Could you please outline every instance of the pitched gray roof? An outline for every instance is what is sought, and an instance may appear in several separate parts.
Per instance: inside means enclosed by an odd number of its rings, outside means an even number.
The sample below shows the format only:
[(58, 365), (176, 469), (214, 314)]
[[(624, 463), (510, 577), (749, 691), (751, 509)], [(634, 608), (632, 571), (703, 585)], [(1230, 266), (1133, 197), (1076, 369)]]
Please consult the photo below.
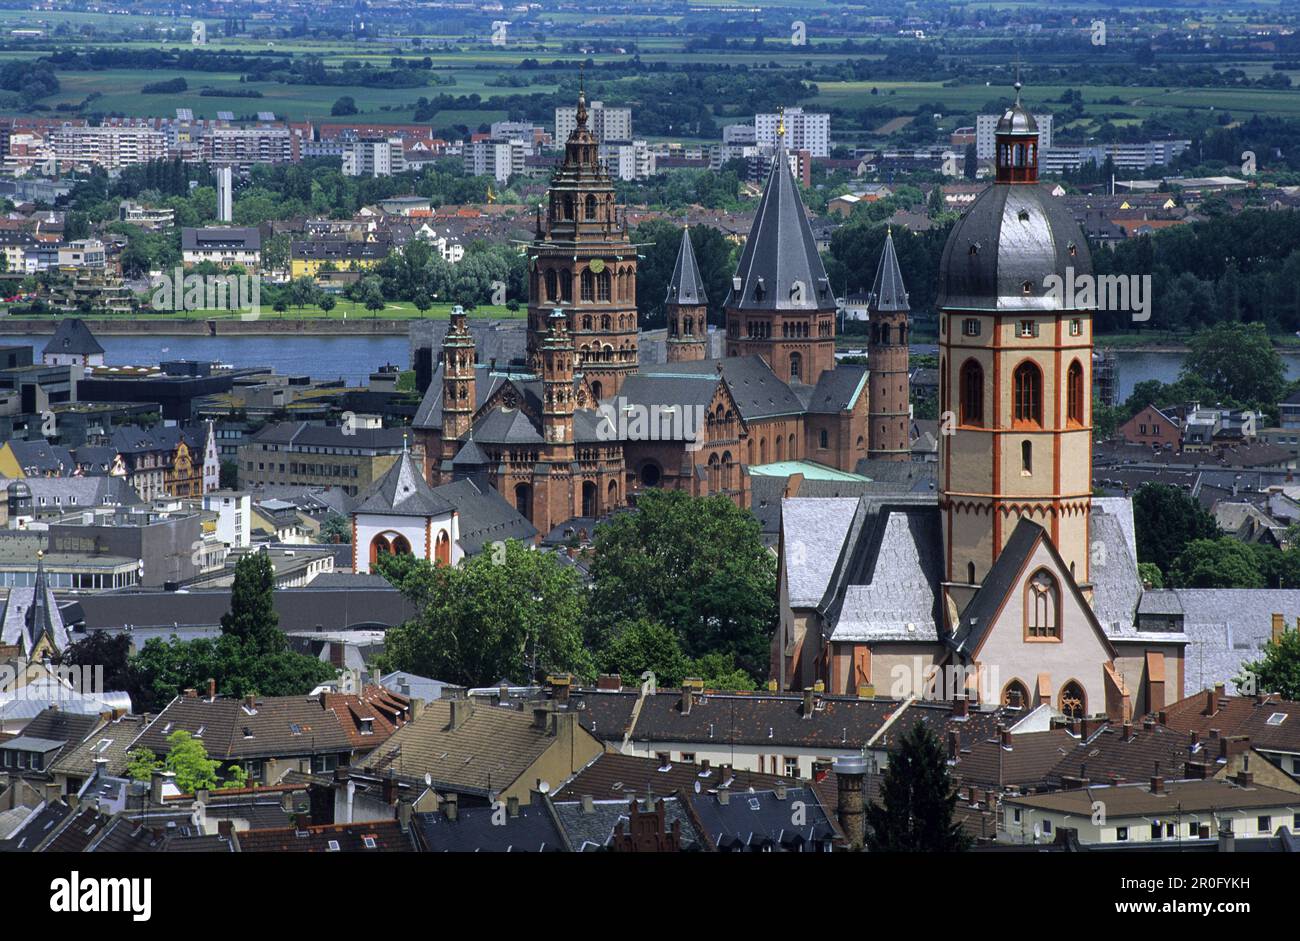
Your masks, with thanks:
[(702, 279), (698, 267), (688, 229), (684, 227), (674, 270), (668, 286), (666, 303), (686, 306), (706, 304), (707, 300)]
[(805, 410), (804, 404), (788, 385), (777, 376), (759, 355), (729, 357), (725, 359), (656, 364), (641, 371), (640, 375), (655, 377), (669, 376), (716, 377), (720, 374), (726, 383), (743, 420), (801, 413)]
[(977, 650), (993, 623), (1008, 593), (1040, 541), (1050, 542), (1043, 527), (1029, 519), (1022, 517), (981, 583), (980, 588), (962, 613), (961, 621), (952, 638), (952, 645), (959, 651), (971, 655)]
[(99, 355), (105, 352), (83, 321), (78, 318), (60, 319), (54, 334), (43, 350), (43, 355), (59, 354), (64, 355)]
[(754, 223), (745, 244), (725, 306), (755, 310), (812, 310), (834, 308), (836, 303), (801, 199), (784, 148), (779, 148), (774, 158), (772, 171), (759, 204)]
[(455, 509), (446, 499), (437, 495), (424, 479), (423, 475), (408, 451), (403, 451), (397, 462), (377, 481), (368, 488), (354, 508), (353, 512), (425, 517), (448, 514)]
[(907, 293), (899, 267), (892, 237), (892, 231), (888, 231), (884, 246), (870, 294), (869, 310), (873, 312), (906, 312), (910, 310)]
[[(795, 498), (782, 500), (780, 504), (783, 530), (783, 562), (790, 607), (805, 608), (818, 606), (825, 595), (860, 502), (858, 498)], [(771, 480), (785, 486), (780, 477)], [(759, 487), (759, 479), (754, 480), (755, 487)]]
[[(1172, 590), (1184, 613), (1184, 630), (1190, 642), (1184, 652), (1184, 695), (1189, 695), (1223, 681), (1229, 693), (1235, 692), (1234, 677), (1238, 676), (1246, 663), (1258, 660), (1263, 656), (1262, 646), (1271, 638), (1272, 614), (1282, 614), (1288, 627), (1293, 627), (1300, 618), (1300, 590), (1280, 589), (1179, 589)], [(1149, 611), (1146, 598), (1168, 593), (1147, 592), (1140, 610)]]
[(472, 480), (462, 479), (433, 489), (432, 493), (455, 508), (459, 516), (459, 544), (464, 552), (471, 555), (478, 553), (488, 544), (509, 539), (529, 541), (538, 536), (538, 530), (492, 487), (481, 490)]

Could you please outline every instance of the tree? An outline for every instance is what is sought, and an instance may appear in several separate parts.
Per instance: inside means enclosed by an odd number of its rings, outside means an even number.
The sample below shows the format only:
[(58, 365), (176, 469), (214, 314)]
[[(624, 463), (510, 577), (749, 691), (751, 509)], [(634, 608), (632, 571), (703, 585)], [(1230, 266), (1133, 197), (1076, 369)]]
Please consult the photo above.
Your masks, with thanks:
[(130, 637), (124, 633), (114, 635), (104, 631), (94, 631), (86, 637), (68, 646), (58, 659), (58, 666), (66, 668), (89, 668), (102, 667), (102, 689), (107, 690), (129, 690), (132, 684), (129, 671)]
[(286, 646), (285, 636), (278, 628), (278, 615), (273, 608), (274, 570), (268, 553), (256, 551), (245, 554), (236, 562), (231, 598), (231, 609), (221, 620), (222, 634), (238, 639), (250, 654), (274, 654), (284, 650)]
[(217, 784), (217, 772), (220, 762), (208, 758), (204, 743), (185, 730), (176, 730), (167, 737), (169, 748), (164, 764), (167, 770), (175, 773), (175, 783), (182, 793), (193, 794), (198, 790), (215, 788)]
[(1287, 700), (1300, 699), (1300, 631), (1285, 629), (1279, 639), (1266, 642), (1263, 648), (1264, 655), (1261, 660), (1245, 664), (1243, 677), (1234, 680), (1240, 689), (1246, 680), (1254, 681), (1255, 691), (1279, 694)]
[(1213, 518), (1196, 500), (1170, 485), (1146, 482), (1135, 493), (1133, 499), (1137, 548), (1139, 561), (1154, 563), (1167, 578), (1175, 559), (1192, 540), (1218, 538), (1219, 532)]
[(689, 660), (682, 651), (675, 631), (656, 621), (643, 618), (617, 626), (609, 642), (600, 653), (598, 663), (601, 672), (619, 674), (632, 678), (639, 677), (647, 670), (655, 674), (657, 682), (665, 686), (678, 686), (683, 678), (689, 675)]
[(1138, 566), (1139, 577), (1144, 587), (1151, 589), (1164, 589), (1164, 581), (1162, 573), (1158, 566), (1153, 563), (1147, 562), (1140, 562)]
[(163, 765), (148, 748), (137, 748), (127, 753), (128, 762), (126, 771), (128, 778), (134, 781), (147, 782), (151, 780), (153, 772)]
[(559, 670), (588, 679), (594, 678), (594, 666), (581, 638), (586, 593), (574, 568), (562, 565), (551, 553), (530, 550), (517, 540), (506, 540), (455, 566), (435, 564), (409, 556), (381, 556), (379, 572), (405, 595), (417, 612), (415, 618), (387, 632), (383, 660), (386, 670), (404, 670), (471, 686), (489, 685), (504, 677), (529, 683)]
[(335, 308), (337, 301), (333, 295), (326, 293), (322, 293), (317, 300), (317, 305), (326, 316)]
[(1283, 363), (1262, 322), (1246, 324), (1232, 322), (1219, 324), (1196, 334), (1189, 342), (1190, 351), (1179, 375), (1200, 377), (1222, 398), (1257, 410), (1274, 409), (1282, 396), (1286, 384)]
[(347, 544), (351, 542), (351, 523), (348, 517), (335, 513), (331, 513), (322, 524), (319, 532), (318, 541), (324, 543), (334, 543)]
[(1190, 588), (1265, 588), (1265, 581), (1260, 571), (1257, 559), (1251, 547), (1231, 536), (1222, 536), (1216, 539), (1197, 539), (1190, 542), (1174, 561), (1168, 573), (1172, 586)]
[(653, 489), (641, 493), (635, 512), (619, 514), (596, 531), (591, 572), (593, 580), (586, 641), (591, 649), (601, 650), (614, 640), (618, 626), (640, 620), (658, 621), (673, 631), (688, 658), (716, 652), (731, 656), (738, 667), (755, 680), (767, 674), (768, 647), (776, 619), (776, 562), (763, 544), (757, 520), (723, 496), (696, 498), (682, 492)]
[(344, 116), (357, 114), (358, 112), (354, 98), (350, 96), (342, 96), (335, 101), (331, 108), (331, 116)]
[(891, 751), (889, 762), (881, 783), (881, 802), (868, 804), (866, 814), (866, 848), (873, 852), (952, 852), (966, 849), (970, 842), (953, 817), (956, 798), (941, 743), (925, 724), (918, 720), (903, 737), (897, 749)]

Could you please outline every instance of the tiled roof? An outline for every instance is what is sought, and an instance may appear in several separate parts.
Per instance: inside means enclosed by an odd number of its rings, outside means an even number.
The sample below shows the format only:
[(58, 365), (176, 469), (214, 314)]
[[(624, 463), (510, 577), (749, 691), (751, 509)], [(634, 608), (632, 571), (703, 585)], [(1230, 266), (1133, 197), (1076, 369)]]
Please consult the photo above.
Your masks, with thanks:
[[(1190, 735), (1155, 723), (1141, 724), (1126, 729), (1122, 726), (1106, 725), (1085, 739), (1074, 739), (1074, 746), (1047, 776), (1046, 781), (1059, 787), (1064, 777), (1085, 777), (1095, 783), (1147, 781), (1158, 771), (1164, 777), (1184, 777), (1186, 761), (1199, 760), (1205, 755), (1202, 745), (1193, 750)], [(1217, 754), (1209, 756), (1211, 761), (1217, 758)]]
[(1222, 736), (1247, 735), (1255, 749), (1300, 753), (1300, 703), (1284, 700), (1276, 696), (1228, 696), (1206, 689), (1169, 705), (1163, 710), (1164, 721), (1169, 727), (1184, 732), (1196, 731), (1204, 742), (1214, 729)]
[(1295, 805), (1297, 794), (1260, 785), (1244, 788), (1227, 780), (1206, 779), (1165, 782), (1163, 793), (1153, 794), (1148, 783), (1084, 788), (1045, 794), (1002, 798), (1005, 804), (1078, 814), (1086, 818), (1092, 817), (1096, 800), (1104, 803), (1108, 819), (1150, 815), (1163, 816), (1181, 813), (1223, 813), (1239, 810)]
[(358, 823), (310, 826), (302, 829), (284, 828), (241, 831), (237, 835), (241, 852), (413, 852), (415, 848), (411, 833), (403, 831), (396, 820), (378, 820)]
[(117, 718), (96, 730), (75, 747), (66, 749), (50, 767), (50, 771), (80, 777), (90, 777), (97, 769), (96, 758), (106, 759), (104, 770), (106, 774), (117, 776), (125, 772), (127, 764), (127, 755), (134, 741), (145, 727), (146, 720), (144, 716), (128, 715)]
[(606, 752), (598, 756), (554, 791), (551, 797), (559, 801), (589, 796), (599, 800), (668, 795), (675, 792), (695, 792), (697, 784), (701, 791), (713, 791), (724, 784), (737, 794), (751, 789), (769, 790), (793, 783), (789, 778), (743, 770), (724, 769), (717, 765), (706, 767), (702, 764), (679, 762), (660, 763), (657, 759)]
[(1059, 728), (1047, 731), (1022, 733), (1010, 736), (1010, 746), (1003, 746), (1000, 736), (982, 738), (959, 751), (956, 763), (951, 768), (954, 778), (964, 784), (997, 789), (1009, 787), (1038, 785), (1045, 780), (1049, 772), (1060, 763), (1076, 745), (1076, 740), (1066, 730)]
[(168, 735), (183, 729), (202, 741), (210, 758), (221, 760), (271, 757), (352, 751), (351, 738), (334, 711), (323, 707), (321, 697), (292, 696), (256, 698), (251, 710), (244, 700), (182, 696), (176, 698), (161, 712), (141, 735), (135, 747), (148, 748), (156, 754), (164, 754), (169, 750)]
[(541, 801), (515, 808), (516, 812), (507, 814), (504, 825), (499, 824), (499, 809), (488, 806), (459, 808), (456, 819), (451, 821), (443, 812), (419, 813), (412, 816), (411, 828), (419, 850), (425, 852), (554, 852), (564, 850), (564, 839), (548, 806)]

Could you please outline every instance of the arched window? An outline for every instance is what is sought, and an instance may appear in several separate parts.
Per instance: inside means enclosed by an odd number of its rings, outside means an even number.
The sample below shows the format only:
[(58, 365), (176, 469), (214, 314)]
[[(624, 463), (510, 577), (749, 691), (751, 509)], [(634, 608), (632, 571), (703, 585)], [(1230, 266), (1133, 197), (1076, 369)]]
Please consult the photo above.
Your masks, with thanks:
[(380, 555), (387, 555), (391, 553), (391, 547), (389, 541), (381, 534), (374, 537), (371, 542), (370, 547), (370, 562), (373, 567)]
[(976, 571), (974, 561), (969, 561), (967, 567), (967, 572), (968, 584), (974, 585), (976, 582)]
[(574, 219), (575, 204), (572, 195), (565, 195), (563, 199), (563, 219), (570, 220)]
[(591, 481), (584, 481), (582, 485), (582, 516), (588, 518), (594, 518), (597, 514), (597, 487), (595, 483)]
[(603, 387), (600, 381), (593, 381), (591, 384), (592, 396), (595, 401), (599, 402), (603, 395)]
[(795, 352), (790, 354), (790, 381), (802, 381), (802, 358), (800, 353)]
[(584, 302), (590, 302), (594, 300), (595, 296), (595, 282), (593, 273), (588, 269), (584, 269), (581, 274), (580, 279), (580, 299)]
[(439, 532), (435, 545), (435, 563), (442, 565), (450, 565), (451, 561), (451, 548), (449, 536), (445, 530)]
[(1042, 426), (1042, 376), (1037, 366), (1031, 362), (1027, 361), (1020, 364), (1014, 371), (1014, 406), (1013, 421)]
[(1075, 360), (1070, 365), (1067, 372), (1067, 418), (1070, 422), (1081, 425), (1084, 423), (1084, 393), (1083, 370), (1079, 361)]
[(819, 448), (824, 449), (828, 449), (828, 430), (822, 429), (819, 433)]
[(531, 519), (531, 488), (529, 484), (525, 483), (518, 483), (515, 488), (515, 508), (523, 517)]
[(778, 434), (775, 441), (775, 459), (778, 463), (784, 460), (784, 438)]
[(585, 219), (589, 221), (595, 221), (597, 214), (597, 201), (594, 195), (589, 194), (586, 198), (585, 205)]
[(1069, 718), (1082, 718), (1087, 715), (1087, 703), (1086, 694), (1081, 685), (1076, 680), (1071, 680), (1063, 686), (1058, 697), (1058, 709)]
[(571, 272), (567, 269), (563, 269), (559, 272), (560, 286), (560, 301), (567, 303), (572, 301), (572, 281)]
[(548, 301), (555, 301), (558, 296), (558, 288), (556, 272), (554, 269), (547, 269), (545, 276), (546, 286), (546, 297)]
[(608, 487), (607, 505), (607, 509), (611, 509), (619, 504), (619, 494), (617, 481), (611, 480)]
[(982, 368), (978, 362), (972, 359), (965, 362), (961, 368), (960, 385), (960, 423), (964, 425), (974, 425), (978, 426), (983, 424), (984, 377)]
[(1026, 687), (1019, 679), (1013, 679), (1004, 687), (1001, 700), (1002, 705), (1014, 709), (1026, 709), (1029, 704), (1029, 695)]
[(1039, 569), (1028, 581), (1025, 591), (1025, 637), (1031, 640), (1060, 640), (1059, 618), (1060, 594), (1056, 579), (1045, 569)]
[(611, 275), (607, 268), (601, 271), (597, 278), (597, 301), (607, 302), (611, 300)]
[(1022, 473), (1028, 475), (1032, 474), (1033, 470), (1032, 443), (1027, 439), (1021, 442), (1022, 464)]
[(408, 540), (403, 536), (399, 534), (394, 537), (391, 544), (391, 550), (393, 555), (408, 555), (412, 554), (411, 546)]

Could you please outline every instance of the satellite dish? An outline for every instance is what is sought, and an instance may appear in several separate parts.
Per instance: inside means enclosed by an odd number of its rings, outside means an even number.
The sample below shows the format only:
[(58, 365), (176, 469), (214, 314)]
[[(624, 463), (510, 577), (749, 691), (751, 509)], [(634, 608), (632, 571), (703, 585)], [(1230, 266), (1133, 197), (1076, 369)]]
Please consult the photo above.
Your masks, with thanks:
[(1042, 835), (1041, 824), (1035, 824), (1033, 833), (1035, 840), (1039, 839)]
[(550, 792), (551, 787), (548, 782), (544, 781), (540, 781), (538, 787), (538, 791), (542, 794), (546, 794)]
[(696, 794), (700, 794), (702, 789), (701, 784), (697, 779), (694, 783), (694, 790)]
[(426, 772), (424, 778), (424, 782), (427, 787), (432, 785), (432, 777), (431, 773)]

